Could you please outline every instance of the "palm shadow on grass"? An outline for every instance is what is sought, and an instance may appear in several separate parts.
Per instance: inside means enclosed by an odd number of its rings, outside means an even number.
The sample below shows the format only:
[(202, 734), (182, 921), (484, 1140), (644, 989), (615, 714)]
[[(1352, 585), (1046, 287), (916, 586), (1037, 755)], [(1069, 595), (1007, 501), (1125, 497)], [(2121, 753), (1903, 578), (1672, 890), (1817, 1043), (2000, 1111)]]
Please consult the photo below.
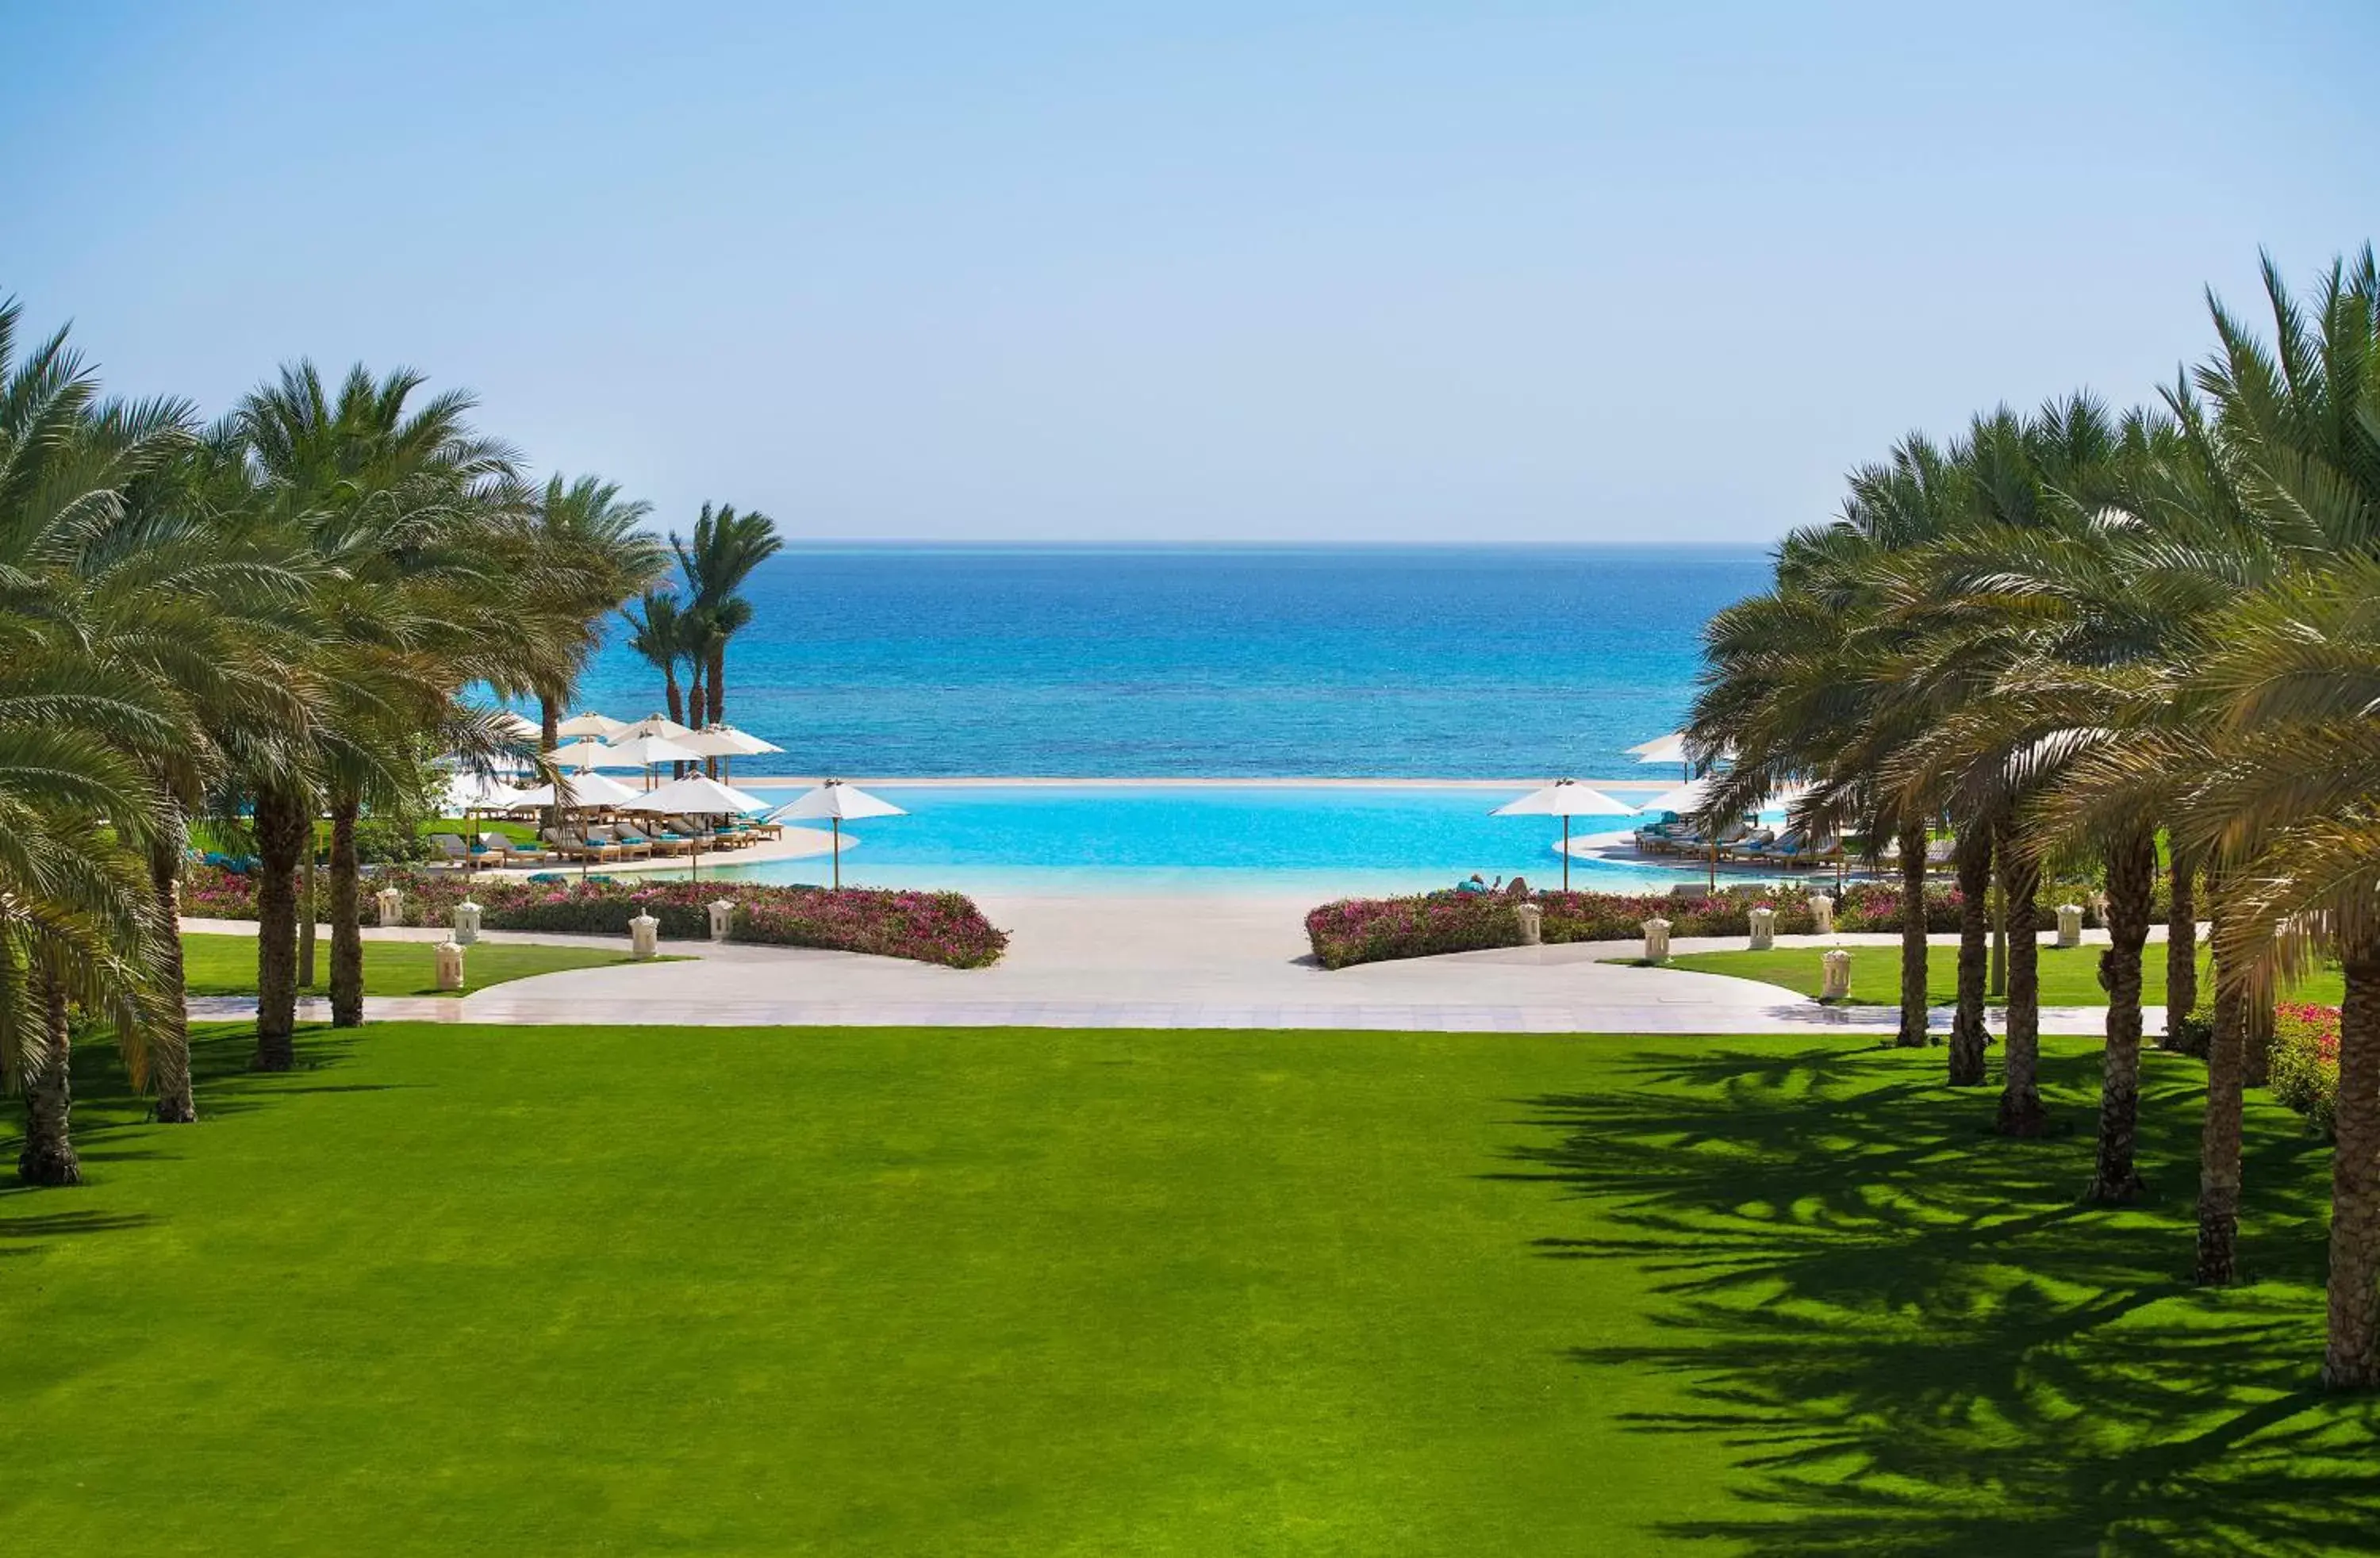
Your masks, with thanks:
[[(272, 1106), (279, 1099), (308, 1093), (382, 1090), (391, 1084), (335, 1082), (322, 1077), (346, 1063), (358, 1040), (356, 1031), (310, 1026), (298, 1029), (296, 1070), (267, 1075), (249, 1068), (255, 1047), (254, 1024), (193, 1024), (190, 1030), (193, 1081), (201, 1120), (197, 1126), (154, 1125), (152, 1097), (134, 1089), (113, 1042), (99, 1035), (78, 1040), (72, 1060), (74, 1142), (90, 1183), (103, 1179), (108, 1164), (175, 1157), (186, 1132), (206, 1130), (206, 1123)], [(32, 1253), (55, 1238), (102, 1234), (143, 1226), (155, 1220), (147, 1214), (117, 1214), (70, 1206), (79, 1190), (29, 1187), (14, 1179), (13, 1165), (22, 1144), (20, 1115), (10, 1118), (11, 1132), (0, 1139), (0, 1257)]]
[(1515, 1149), (1506, 1178), (1550, 1184), (1596, 1206), (1594, 1231), (1537, 1240), (1546, 1259), (1629, 1260), (1654, 1280), (1649, 1339), (1572, 1352), (1580, 1366), (1673, 1374), (1681, 1406), (1625, 1418), (1637, 1433), (1718, 1436), (1740, 1470), (1730, 1506), (1669, 1521), (1664, 1533), (1786, 1555), (2314, 1552), (2380, 1548), (2380, 1402), (2317, 1392), (2328, 1154), (2268, 1105), (2252, 1112), (2242, 1254), (2254, 1285), (2215, 1294), (2189, 1284), (2203, 1070), (2175, 1057), (2149, 1057), (2141, 1163), (2158, 1194), (2133, 1209), (2083, 1206), (2098, 1082), (2096, 1053), (2046, 1056), (2045, 1096), (2081, 1128), (2051, 1141), (2007, 1142), (1988, 1131), (1997, 1089), (1941, 1086), (1938, 1053), (1766, 1047), (1631, 1058), (1613, 1091), (1527, 1100), (1542, 1144)]

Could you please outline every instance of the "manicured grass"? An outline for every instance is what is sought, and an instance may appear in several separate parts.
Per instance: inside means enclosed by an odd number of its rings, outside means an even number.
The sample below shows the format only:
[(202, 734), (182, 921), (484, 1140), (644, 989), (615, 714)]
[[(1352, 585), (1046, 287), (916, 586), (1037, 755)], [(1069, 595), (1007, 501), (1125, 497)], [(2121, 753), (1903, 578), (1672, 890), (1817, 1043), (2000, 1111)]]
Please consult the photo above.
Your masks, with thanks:
[[(1706, 952), (1675, 955), (1668, 966), (1759, 980), (1816, 998), (1822, 984), (1822, 948), (1804, 947), (1765, 951)], [(2086, 945), (2070, 949), (2043, 948), (2038, 955), (2041, 1001), (2046, 1005), (2105, 1005), (2107, 999), (2095, 976), (2103, 946)], [(1899, 947), (1890, 945), (1852, 946), (1852, 1002), (1896, 1005), (1900, 998)], [(1934, 1004), (1949, 1004), (1956, 1000), (1956, 946), (1934, 945), (1928, 950), (1928, 1000)], [(2164, 945), (2152, 943), (2143, 953), (2143, 1004), (2163, 1004), (2167, 989)], [(2343, 978), (2335, 967), (2316, 971), (2294, 993), (2294, 998), (2336, 1004), (2343, 995)], [(2203, 950), (2200, 958), (2202, 989), (2210, 988), (2211, 963)]]
[(27, 1550), (166, 1553), (1961, 1553), (2359, 1550), (2380, 1520), (2376, 1404), (2312, 1390), (2327, 1152), (2260, 1096), (2249, 1107), (2246, 1288), (2209, 1295), (2186, 1287), (2199, 1069), (2149, 1055), (2142, 1159), (2159, 1197), (2125, 1211), (2079, 1209), (2097, 1056), (2053, 1039), (2046, 1069), (2062, 1139), (2011, 1145), (1982, 1132), (1991, 1097), (1939, 1086), (1939, 1055), (1835, 1041), (1225, 1032), (569, 1030), (393, 1025), (306, 1039), (296, 1075), (244, 1075), (245, 1031), (200, 1043), (205, 1126), (138, 1126), (100, 1046), (79, 1053), (87, 1189), (0, 1194), (0, 1324), (13, 1344), (0, 1399), (9, 1538)]
[(424, 840), (435, 834), (452, 834), (468, 840), (482, 833), (497, 833), (516, 844), (530, 844), (535, 842), (538, 829), (535, 824), (489, 817), (473, 817), (468, 819), (454, 818), (433, 819), (421, 823), (418, 831)]
[[(466, 989), (456, 992), (441, 992), (436, 989), (434, 946), (430, 943), (367, 940), (364, 943), (365, 993), (372, 996), (463, 994), (525, 977), (567, 969), (609, 966), (629, 960), (625, 954), (593, 948), (480, 942), (467, 949), (465, 960)], [(193, 995), (253, 994), (257, 988), (257, 943), (254, 936), (185, 932), (183, 939), (187, 991)], [(329, 950), (327, 935), (318, 941), (316, 983), (304, 989), (315, 994), (328, 988)]]
[(78, 1055), (89, 1187), (0, 1195), (0, 1461), (10, 1543), (30, 1552), (137, 1553), (1956, 1554), (2367, 1551), (2380, 1524), (2380, 1406), (2314, 1391), (2327, 1151), (2258, 1094), (2250, 1102), (2244, 1288), (2211, 1295), (2187, 1286), (2200, 1069), (2177, 1056), (2147, 1055), (2142, 1162), (2157, 1194), (2131, 1210), (2081, 1208), (2098, 1061), (2087, 1045), (2049, 1040), (2046, 1076), (2061, 1138), (2020, 1145), (1986, 1134), (1992, 1097), (1940, 1086), (1940, 1053), (1869, 1048), (1848, 1037), (1718, 1040), (1246, 1032), (507, 1029), (418, 1025), (303, 1036), (297, 1074), (249, 1076), (244, 1032), (203, 1041), (200, 1126), (139, 1126), (99, 1045)]

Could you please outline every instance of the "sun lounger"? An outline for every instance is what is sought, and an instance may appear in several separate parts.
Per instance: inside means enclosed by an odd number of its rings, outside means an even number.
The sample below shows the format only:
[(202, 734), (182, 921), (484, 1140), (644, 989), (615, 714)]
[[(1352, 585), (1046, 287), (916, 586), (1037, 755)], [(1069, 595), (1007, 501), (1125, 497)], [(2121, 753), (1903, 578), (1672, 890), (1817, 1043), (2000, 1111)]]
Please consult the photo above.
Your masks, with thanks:
[(688, 852), (690, 846), (687, 842), (665, 832), (650, 834), (633, 826), (616, 824), (610, 831), (613, 840), (631, 847), (641, 846), (652, 854), (660, 856), (675, 856)]
[(1742, 860), (1757, 860), (1772, 858), (1776, 853), (1790, 852), (1799, 835), (1789, 832), (1780, 837), (1773, 830), (1760, 829), (1731, 843), (1723, 843), (1718, 851), (1722, 858)]
[(596, 842), (583, 836), (573, 835), (555, 829), (546, 829), (540, 835), (561, 858), (602, 861), (625, 858), (625, 851), (614, 844)]
[[(748, 831), (741, 828), (732, 821), (723, 821), (710, 830), (710, 847), (722, 850), (738, 848), (758, 842), (757, 836)], [(685, 819), (672, 819), (676, 822), (685, 822)]]
[(516, 844), (505, 834), (490, 832), (480, 834), (476, 854), (489, 864), (506, 866), (542, 863), (553, 858), (550, 851), (531, 846)]
[(616, 826), (606, 825), (589, 828), (587, 833), (589, 842), (611, 846), (618, 850), (625, 858), (650, 858), (654, 853), (653, 844), (638, 835), (633, 839), (627, 835), (628, 832)]

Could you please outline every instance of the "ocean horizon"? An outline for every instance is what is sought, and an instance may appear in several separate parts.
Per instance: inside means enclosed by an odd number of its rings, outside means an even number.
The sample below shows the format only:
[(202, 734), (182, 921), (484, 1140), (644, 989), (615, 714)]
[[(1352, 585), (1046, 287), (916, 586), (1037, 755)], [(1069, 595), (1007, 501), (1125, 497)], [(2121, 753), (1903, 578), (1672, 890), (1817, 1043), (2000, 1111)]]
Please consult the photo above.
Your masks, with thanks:
[[(726, 718), (786, 749), (752, 764), (771, 773), (1079, 778), (1393, 778), (1629, 773), (1625, 748), (1674, 727), (1690, 705), (1708, 615), (1767, 582), (1768, 550), (1757, 546), (1351, 543), (1143, 544), (810, 542), (789, 547), (747, 583), (756, 618), (729, 649)], [(584, 674), (575, 705), (629, 719), (663, 708), (662, 676), (627, 648), (618, 626)]]

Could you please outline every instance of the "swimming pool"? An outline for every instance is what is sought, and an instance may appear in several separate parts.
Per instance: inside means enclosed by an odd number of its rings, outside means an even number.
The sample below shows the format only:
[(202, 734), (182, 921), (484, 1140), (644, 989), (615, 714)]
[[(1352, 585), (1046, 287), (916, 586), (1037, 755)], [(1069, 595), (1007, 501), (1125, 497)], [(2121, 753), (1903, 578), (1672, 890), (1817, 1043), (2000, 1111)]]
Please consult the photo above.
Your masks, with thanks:
[[(1476, 787), (1310, 785), (909, 785), (868, 786), (911, 814), (850, 824), (842, 865), (849, 884), (1043, 893), (1277, 891), (1327, 896), (1443, 888), (1474, 872), (1553, 885), (1561, 880), (1559, 818), (1491, 816), (1492, 809), (1523, 791)], [(1702, 873), (1645, 862), (1573, 859), (1572, 887), (1609, 891), (1663, 890)], [(819, 858), (717, 868), (722, 880), (818, 883), (829, 879), (829, 860)], [(1574, 819), (1573, 837), (1631, 829), (1635, 818)], [(760, 784), (746, 786), (770, 799), (789, 799), (799, 791)]]

